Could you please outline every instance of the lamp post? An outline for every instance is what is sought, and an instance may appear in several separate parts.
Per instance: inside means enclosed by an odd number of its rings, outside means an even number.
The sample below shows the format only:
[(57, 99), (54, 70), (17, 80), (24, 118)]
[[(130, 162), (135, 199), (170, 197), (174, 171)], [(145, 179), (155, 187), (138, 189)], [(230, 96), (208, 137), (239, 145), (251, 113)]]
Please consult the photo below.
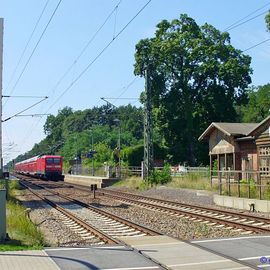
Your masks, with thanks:
[(118, 154), (118, 158), (119, 172), (119, 178), (121, 178), (121, 127), (120, 122), (122, 122), (118, 119), (114, 119), (114, 122), (118, 124), (119, 129), (118, 130), (118, 152), (119, 150)]

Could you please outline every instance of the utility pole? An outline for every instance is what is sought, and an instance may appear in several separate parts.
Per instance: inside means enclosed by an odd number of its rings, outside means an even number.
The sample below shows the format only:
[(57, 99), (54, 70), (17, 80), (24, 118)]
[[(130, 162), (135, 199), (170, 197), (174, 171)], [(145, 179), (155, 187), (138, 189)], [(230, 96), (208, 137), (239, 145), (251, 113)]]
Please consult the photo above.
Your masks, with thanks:
[[(3, 32), (4, 22), (3, 18), (0, 18), (0, 99), (1, 97), (0, 106), (0, 179), (3, 179), (3, 167), (2, 148), (2, 84), (3, 64)], [(6, 238), (6, 195), (7, 190), (0, 190), (0, 241), (4, 241)]]
[(145, 74), (145, 92), (146, 98), (144, 106), (144, 159), (143, 166), (144, 164), (143, 173), (143, 178), (147, 180), (153, 170), (153, 135), (152, 110), (151, 88), (150, 80), (148, 71), (146, 69)]
[(3, 177), (3, 165), (2, 148), (2, 83), (3, 65), (3, 30), (4, 22), (3, 18), (0, 18), (0, 96), (1, 100), (0, 105), (0, 179), (4, 178)]

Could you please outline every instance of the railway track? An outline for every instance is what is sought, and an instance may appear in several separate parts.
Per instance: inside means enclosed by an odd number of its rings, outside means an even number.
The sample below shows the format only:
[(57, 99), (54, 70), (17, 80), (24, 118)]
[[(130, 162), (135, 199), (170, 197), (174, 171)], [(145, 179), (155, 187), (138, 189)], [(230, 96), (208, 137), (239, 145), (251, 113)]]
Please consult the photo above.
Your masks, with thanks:
[[(242, 213), (236, 213), (231, 211), (202, 206), (183, 203), (148, 197), (131, 193), (116, 191), (105, 189), (98, 189), (95, 193), (99, 196), (105, 196), (128, 204), (135, 205), (148, 209), (162, 212), (167, 214), (184, 218), (189, 218), (190, 221), (204, 223), (210, 226), (214, 226), (218, 228), (239, 231), (240, 234), (270, 233), (270, 219), (267, 218), (254, 216)], [(63, 186), (85, 191), (90, 192), (89, 188), (62, 183), (49, 183), (54, 186), (63, 187)]]
[(108, 243), (109, 244), (117, 244), (118, 242), (107, 235), (103, 233), (98, 229), (88, 224), (81, 219), (52, 200), (48, 198), (48, 193), (47, 195), (41, 194), (37, 190), (35, 185), (24, 180), (20, 181), (20, 185), (28, 189), (32, 193), (39, 198), (60, 212), (60, 217), (63, 223), (70, 229), (75, 232), (78, 236), (84, 240), (91, 240), (91, 244), (97, 244), (95, 245)]
[[(20, 184), (29, 189), (34, 194), (61, 212), (64, 224), (81, 236), (85, 240), (93, 239), (95, 235), (100, 240), (92, 240), (93, 244), (106, 244), (104, 243), (114, 244), (119, 243), (118, 237), (126, 237), (152, 235), (159, 235), (159, 233), (109, 213), (80, 201), (54, 191), (34, 182), (25, 179), (20, 181)], [(73, 214), (70, 209), (77, 209), (79, 204), (83, 212), (84, 220), (78, 217), (77, 213)], [(43, 192), (36, 192), (37, 188)], [(61, 206), (65, 204), (65, 208)], [(67, 206), (69, 210), (65, 209)]]
[(257, 217), (241, 213), (237, 213), (226, 210), (221, 210), (209, 207), (200, 206), (153, 198), (125, 192), (103, 189), (97, 191), (97, 195), (101, 196), (101, 195), (130, 204), (140, 206), (148, 209), (161, 211), (162, 212), (181, 217), (189, 217), (189, 221), (190, 220), (197, 222), (201, 222), (210, 225), (226, 229), (231, 229), (238, 230), (241, 234), (264, 233), (270, 233), (270, 219), (261, 217)]

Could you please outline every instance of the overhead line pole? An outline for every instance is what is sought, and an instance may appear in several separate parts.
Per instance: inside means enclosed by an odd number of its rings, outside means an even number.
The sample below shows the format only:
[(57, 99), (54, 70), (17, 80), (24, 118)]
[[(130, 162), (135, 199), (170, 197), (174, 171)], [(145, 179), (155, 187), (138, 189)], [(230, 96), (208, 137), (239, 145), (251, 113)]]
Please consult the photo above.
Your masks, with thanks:
[(0, 18), (0, 96), (1, 100), (0, 105), (0, 179), (4, 178), (3, 177), (3, 166), (2, 149), (2, 83), (3, 65), (3, 32), (4, 22), (3, 18)]
[[(3, 34), (4, 22), (3, 18), (0, 18), (0, 99), (1, 97), (0, 106), (0, 179), (3, 179), (3, 166), (2, 147), (2, 84), (3, 64)], [(0, 190), (0, 242), (4, 241), (6, 238), (6, 206), (7, 188), (7, 184), (6, 186), (6, 190)]]
[(151, 91), (151, 87), (149, 75), (149, 73), (146, 69), (145, 74), (145, 88), (146, 100), (144, 104), (144, 152), (143, 173), (143, 179), (147, 180), (153, 170), (154, 165), (153, 152), (153, 132), (152, 111), (152, 106)]

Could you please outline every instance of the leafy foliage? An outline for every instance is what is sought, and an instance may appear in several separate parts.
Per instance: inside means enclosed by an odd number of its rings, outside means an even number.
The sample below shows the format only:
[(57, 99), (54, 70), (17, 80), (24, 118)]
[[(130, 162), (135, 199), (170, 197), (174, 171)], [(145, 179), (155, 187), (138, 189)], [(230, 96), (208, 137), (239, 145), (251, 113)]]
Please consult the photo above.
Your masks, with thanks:
[(154, 170), (150, 176), (148, 180), (151, 184), (165, 184), (171, 181), (172, 180), (170, 168), (169, 164), (165, 164), (164, 168), (161, 170)]
[[(153, 103), (154, 137), (154, 155), (156, 159), (164, 159), (172, 164), (186, 163), (190, 165), (208, 164), (208, 145), (196, 140), (211, 122), (259, 122), (269, 114), (270, 102), (270, 85), (248, 88), (252, 71), (250, 67), (251, 58), (232, 46), (228, 32), (221, 32), (211, 25), (207, 24), (200, 26), (191, 18), (182, 13), (179, 18), (172, 21), (163, 20), (157, 26), (155, 37), (140, 40), (136, 46), (134, 73), (139, 76), (145, 76), (146, 69), (150, 79)], [(143, 110), (130, 105), (117, 107), (106, 105), (90, 109), (74, 111), (69, 106), (59, 110), (57, 116), (49, 115), (44, 126), (45, 138), (34, 146), (30, 151), (17, 157), (15, 161), (19, 161), (36, 155), (47, 154), (60, 154), (64, 156), (66, 168), (69, 161), (80, 155), (84, 165), (91, 166), (91, 160), (84, 157), (90, 149), (98, 151), (95, 155), (95, 164), (99, 165), (105, 162), (118, 163), (114, 153), (119, 144), (119, 133), (121, 138), (121, 159), (125, 164), (133, 166), (140, 166), (143, 156)], [(156, 172), (152, 181), (160, 183), (159, 176), (160, 172)], [(270, 11), (266, 18), (267, 27), (270, 31)], [(145, 103), (145, 93), (141, 92), (141, 102)], [(115, 120), (120, 119), (120, 125)]]
[[(28, 152), (16, 158), (15, 162), (38, 155), (49, 154), (61, 154), (64, 158), (65, 168), (69, 167), (68, 163), (76, 157), (81, 157), (85, 166), (91, 165), (92, 161), (85, 157), (87, 152), (94, 149), (98, 152), (95, 155), (95, 164), (99, 165), (105, 162), (113, 162), (113, 151), (118, 146), (119, 140), (119, 134), (121, 141), (121, 149), (134, 145), (141, 144), (143, 136), (143, 116), (142, 109), (130, 105), (114, 108), (107, 106), (96, 107), (80, 111), (74, 111), (68, 107), (59, 110), (56, 116), (52, 115), (48, 116), (44, 127), (44, 131), (47, 137), (37, 144)], [(116, 118), (120, 120), (119, 123), (115, 121)]]
[(235, 104), (242, 103), (246, 98), (245, 89), (251, 81), (250, 57), (241, 53), (230, 44), (230, 38), (228, 33), (222, 33), (209, 24), (198, 26), (194, 20), (186, 15), (180, 15), (179, 19), (174, 20), (170, 23), (166, 20), (161, 21), (157, 26), (155, 37), (141, 40), (136, 46), (135, 61), (135, 75), (144, 76), (146, 69), (150, 77), (153, 101), (156, 112), (156, 122), (165, 139), (166, 146), (168, 146), (172, 162), (187, 161), (192, 165), (206, 161), (202, 158), (207, 156), (206, 148), (196, 141), (199, 136), (212, 121), (234, 121), (236, 117)]
[(270, 9), (269, 11), (265, 18), (266, 24), (268, 31), (270, 31)]
[(248, 92), (248, 103), (245, 105), (240, 106), (239, 112), (241, 117), (240, 121), (247, 122), (252, 122), (259, 123), (269, 115), (270, 101), (270, 84), (265, 84), (267, 85), (251, 88)]
[[(139, 144), (137, 145), (125, 148), (123, 152), (123, 161), (130, 166), (141, 166), (141, 162), (143, 161), (144, 153), (144, 146), (143, 144)], [(156, 160), (163, 159), (166, 157), (166, 149), (158, 144), (159, 143), (154, 143), (153, 148), (154, 146), (153, 152), (154, 150), (154, 156)]]

